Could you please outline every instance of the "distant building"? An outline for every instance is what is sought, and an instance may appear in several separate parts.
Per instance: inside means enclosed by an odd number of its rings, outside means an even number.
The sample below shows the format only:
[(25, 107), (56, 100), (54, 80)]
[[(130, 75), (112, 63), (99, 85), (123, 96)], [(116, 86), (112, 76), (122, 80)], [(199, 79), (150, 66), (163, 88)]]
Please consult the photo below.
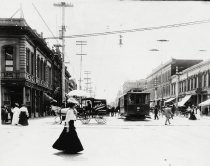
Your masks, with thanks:
[(134, 89), (138, 90), (136, 89), (143, 90), (145, 89), (146, 80), (142, 79), (135, 81), (128, 81), (124, 82), (123, 87), (123, 94), (124, 94), (133, 89)]
[[(171, 93), (171, 97), (177, 97), (178, 99), (178, 104), (179, 106), (186, 105), (193, 105), (197, 106), (200, 103), (207, 100), (208, 99), (210, 99), (210, 60), (207, 60), (192, 66), (182, 71), (182, 72), (177, 75), (173, 75), (171, 78), (171, 85), (172, 89)], [(209, 106), (207, 106), (202, 108), (203, 113), (205, 109), (206, 109), (210, 110)]]
[(164, 100), (166, 100), (170, 98), (171, 97), (171, 93), (174, 89), (173, 88), (175, 87), (171, 86), (171, 77), (176, 74), (176, 69), (178, 68), (180, 72), (192, 66), (201, 62), (203, 61), (201, 60), (193, 60), (177, 59), (173, 59), (173, 58), (167, 62), (166, 63), (161, 65), (152, 71), (152, 73), (146, 78), (147, 82), (146, 83), (146, 88), (145, 92), (149, 92), (150, 94), (151, 107), (152, 106), (156, 105), (154, 104), (161, 105), (162, 105)]

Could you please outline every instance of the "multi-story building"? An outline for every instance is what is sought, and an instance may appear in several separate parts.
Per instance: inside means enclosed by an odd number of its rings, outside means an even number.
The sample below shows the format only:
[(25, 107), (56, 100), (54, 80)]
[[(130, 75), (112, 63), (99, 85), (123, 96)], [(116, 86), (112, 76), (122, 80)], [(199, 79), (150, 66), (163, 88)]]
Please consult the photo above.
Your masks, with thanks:
[[(210, 99), (210, 60), (207, 60), (192, 66), (184, 70), (180, 73), (171, 77), (171, 87), (172, 85), (171, 97), (175, 97), (177, 98), (178, 106), (183, 106), (184, 104), (197, 106), (200, 103), (208, 99)], [(208, 106), (204, 107), (202, 107), (203, 110), (207, 109), (209, 110)]]
[(150, 93), (150, 97), (151, 103), (152, 106), (156, 104), (158, 105), (162, 105), (164, 100), (169, 99), (171, 96), (171, 92), (173, 87), (171, 85), (171, 77), (176, 74), (176, 70), (178, 66), (179, 71), (181, 71), (192, 66), (201, 62), (203, 60), (191, 60), (177, 59), (173, 59), (173, 58), (167, 62), (166, 63), (161, 65), (152, 71), (152, 73), (146, 78), (147, 82), (146, 88), (145, 92), (149, 92)]
[[(46, 98), (50, 96), (53, 97), (60, 94), (61, 84), (61, 74), (62, 62), (58, 51), (52, 50), (48, 47), (44, 39), (37, 32), (30, 28), (24, 19), (20, 18), (21, 19), (0, 19), (0, 46), (1, 68), (1, 105), (8, 105), (13, 106), (15, 102), (20, 104), (25, 103), (29, 110), (30, 117), (44, 116), (46, 113), (45, 107), (47, 103)], [(56, 100), (60, 100), (60, 97), (57, 97)], [(70, 75), (66, 74), (69, 79)]]

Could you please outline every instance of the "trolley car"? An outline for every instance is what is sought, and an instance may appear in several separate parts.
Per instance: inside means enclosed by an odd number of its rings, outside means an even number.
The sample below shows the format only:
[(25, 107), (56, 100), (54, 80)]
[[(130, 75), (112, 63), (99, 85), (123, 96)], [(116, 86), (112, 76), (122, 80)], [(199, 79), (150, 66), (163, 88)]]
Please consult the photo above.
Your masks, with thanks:
[(149, 117), (149, 113), (150, 109), (149, 105), (150, 97), (150, 93), (140, 92), (127, 92), (127, 93), (120, 97), (119, 99), (119, 103), (118, 103), (120, 111), (120, 114), (126, 117), (126, 119), (130, 119), (135, 118), (145, 119), (145, 118)]

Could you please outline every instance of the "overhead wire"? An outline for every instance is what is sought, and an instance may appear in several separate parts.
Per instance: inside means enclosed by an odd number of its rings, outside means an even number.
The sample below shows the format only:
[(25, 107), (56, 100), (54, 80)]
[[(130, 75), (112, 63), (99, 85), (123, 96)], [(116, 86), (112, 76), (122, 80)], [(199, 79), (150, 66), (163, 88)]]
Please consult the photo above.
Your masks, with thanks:
[[(64, 36), (66, 38), (74, 38), (87, 37), (109, 35), (118, 34), (127, 33), (143, 31), (154, 30), (162, 29), (173, 28), (181, 27), (199, 24), (209, 23), (210, 21), (210, 19), (206, 20), (203, 20), (188, 22), (173, 24), (159, 26), (149, 27), (141, 28), (131, 29), (123, 30), (111, 31), (95, 33), (83, 34), (78, 35), (74, 35)], [(60, 37), (56, 37), (52, 36), (54, 37), (48, 37), (44, 39), (51, 39), (58, 38)]]
[(57, 43), (58, 45), (59, 43), (59, 41), (57, 39), (59, 38), (55, 37), (55, 36), (51, 30), (46, 22), (43, 18), (42, 16), (34, 4), (32, 3), (33, 6), (36, 11), (42, 20), (49, 31), (53, 37), (53, 39), (55, 39)]

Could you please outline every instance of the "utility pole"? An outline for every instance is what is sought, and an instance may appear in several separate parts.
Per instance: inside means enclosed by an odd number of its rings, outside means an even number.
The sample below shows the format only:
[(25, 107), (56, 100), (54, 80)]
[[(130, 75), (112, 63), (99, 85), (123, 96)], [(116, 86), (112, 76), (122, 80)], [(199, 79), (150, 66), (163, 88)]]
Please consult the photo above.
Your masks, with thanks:
[(154, 85), (155, 91), (154, 95), (155, 101), (155, 107), (157, 104), (157, 78), (155, 78), (154, 81)]
[(80, 47), (80, 53), (75, 55), (80, 55), (80, 74), (79, 85), (79, 89), (82, 90), (82, 84), (81, 86), (82, 78), (82, 57), (83, 55), (87, 55), (88, 54), (84, 54), (83, 51), (83, 46), (86, 45), (87, 45), (87, 41), (76, 41), (76, 45), (79, 45)]
[(66, 29), (65, 22), (65, 8), (68, 7), (73, 7), (73, 5), (72, 4), (68, 4), (65, 2), (61, 2), (59, 3), (54, 3), (54, 6), (59, 7), (63, 8), (62, 9), (62, 24), (60, 37), (59, 37), (62, 41), (62, 103), (65, 103), (65, 63), (64, 65), (65, 61), (65, 36), (64, 38)]
[(86, 84), (85, 82), (86, 86), (86, 92), (90, 93), (90, 97), (92, 92), (91, 81), (91, 77), (90, 79), (89, 74), (91, 74), (91, 72), (89, 71), (84, 71), (84, 74), (86, 74), (86, 77), (83, 79), (86, 80)]
[(178, 106), (179, 96), (179, 78), (181, 74), (179, 71), (179, 69), (177, 65), (176, 68), (176, 77), (177, 75), (176, 82), (176, 110), (178, 110)]

